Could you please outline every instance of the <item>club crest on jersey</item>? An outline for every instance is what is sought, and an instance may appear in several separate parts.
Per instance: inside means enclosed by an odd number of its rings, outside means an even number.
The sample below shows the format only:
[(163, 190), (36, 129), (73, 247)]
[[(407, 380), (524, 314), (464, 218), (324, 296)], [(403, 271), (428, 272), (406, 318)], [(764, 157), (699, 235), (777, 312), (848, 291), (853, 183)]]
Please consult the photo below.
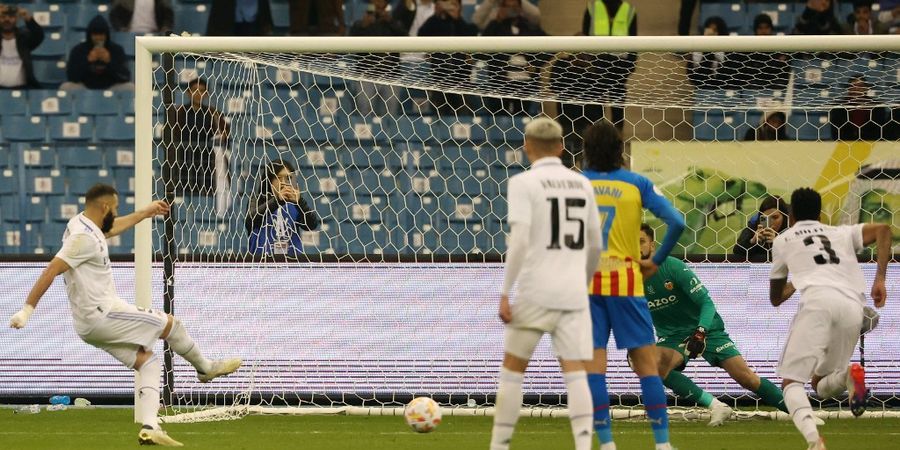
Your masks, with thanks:
[(672, 281), (668, 280), (666, 280), (664, 284), (664, 285), (667, 290), (672, 291), (674, 288), (674, 284)]
[(655, 295), (655, 290), (652, 285), (648, 285), (647, 287), (646, 285), (646, 293), (650, 295)]

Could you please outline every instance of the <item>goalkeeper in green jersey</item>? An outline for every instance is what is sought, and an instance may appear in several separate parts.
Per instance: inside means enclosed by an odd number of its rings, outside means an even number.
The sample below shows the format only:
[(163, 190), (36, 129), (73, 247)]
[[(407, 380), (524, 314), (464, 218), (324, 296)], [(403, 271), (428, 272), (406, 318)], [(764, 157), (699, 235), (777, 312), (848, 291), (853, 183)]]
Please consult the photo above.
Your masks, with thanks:
[[(681, 372), (689, 360), (701, 356), (711, 365), (722, 368), (740, 385), (758, 395), (766, 403), (787, 413), (782, 391), (768, 380), (758, 376), (750, 369), (726, 331), (724, 323), (703, 284), (685, 263), (672, 257), (668, 257), (653, 276), (644, 280), (644, 289), (658, 338), (656, 346), (658, 355), (658, 366), (663, 383), (679, 397), (692, 400), (709, 409), (711, 415), (710, 426), (722, 425), (731, 415), (732, 409), (699, 387)], [(640, 238), (641, 259), (651, 258), (655, 252), (654, 231), (648, 224), (642, 224)]]

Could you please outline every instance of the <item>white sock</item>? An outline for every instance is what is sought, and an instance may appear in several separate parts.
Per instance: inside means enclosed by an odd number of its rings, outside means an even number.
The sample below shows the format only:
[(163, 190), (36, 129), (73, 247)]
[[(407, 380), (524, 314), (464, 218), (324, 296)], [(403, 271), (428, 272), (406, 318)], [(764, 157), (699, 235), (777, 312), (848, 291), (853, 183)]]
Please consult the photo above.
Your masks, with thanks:
[(141, 367), (138, 371), (140, 373), (139, 404), (134, 406), (139, 410), (142, 423), (155, 429), (159, 428), (157, 416), (160, 402), (160, 390), (161, 364), (157, 355), (153, 354)]
[(575, 450), (588, 450), (592, 449), (593, 437), (592, 429), (593, 425), (593, 409), (591, 392), (588, 384), (586, 372), (582, 371), (567, 372), (564, 375), (568, 396), (568, 407), (571, 426), (575, 442)]
[(135, 410), (134, 408), (135, 416), (135, 423), (143, 423), (142, 421), (143, 419), (140, 408), (138, 407), (139, 403), (139, 395), (140, 387), (142, 386), (141, 381), (141, 374), (139, 370), (134, 370), (134, 382), (136, 392), (135, 395)]
[(615, 442), (609, 442), (607, 443), (601, 444), (600, 449), (601, 450), (617, 450), (617, 448)]
[(824, 377), (818, 382), (816, 391), (819, 397), (823, 399), (826, 399), (834, 397), (844, 392), (847, 386), (847, 379), (849, 367), (845, 367)]
[(783, 390), (784, 400), (794, 422), (796, 427), (803, 435), (808, 443), (815, 443), (819, 441), (819, 434), (817, 430), (810, 402), (802, 383), (789, 383)]
[(525, 374), (501, 368), (491, 440), (491, 450), (507, 450), (516, 424), (518, 420), (523, 398), (522, 385)]
[(178, 319), (174, 319), (172, 327), (166, 339), (173, 351), (181, 356), (191, 364), (198, 372), (205, 373), (210, 370), (211, 361), (204, 357), (199, 348), (193, 340), (188, 334), (183, 325)]

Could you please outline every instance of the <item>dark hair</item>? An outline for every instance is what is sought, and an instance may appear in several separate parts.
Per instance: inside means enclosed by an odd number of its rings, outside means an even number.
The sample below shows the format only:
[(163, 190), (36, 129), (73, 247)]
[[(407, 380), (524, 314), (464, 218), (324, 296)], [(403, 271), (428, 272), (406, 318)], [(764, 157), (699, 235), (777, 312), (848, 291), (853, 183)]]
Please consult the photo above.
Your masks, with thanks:
[(855, 0), (852, 2), (853, 8), (854, 12), (855, 11), (859, 8), (864, 7), (871, 9), (873, 4), (874, 3), (870, 0)]
[(288, 161), (279, 159), (271, 161), (268, 165), (263, 168), (265, 175), (264, 179), (260, 179), (259, 186), (257, 192), (259, 197), (258, 201), (265, 201), (274, 194), (271, 186), (273, 181), (282, 170), (286, 169), (292, 173), (297, 169)]
[(715, 25), (717, 29), (717, 34), (721, 36), (728, 35), (728, 25), (722, 17), (718, 16), (712, 16), (707, 18), (703, 24), (703, 30), (704, 30), (711, 25)]
[(803, 220), (812, 220), (819, 221), (822, 208), (821, 195), (812, 188), (800, 188), (793, 191), (791, 197), (792, 209), (794, 219), (798, 221)]
[(86, 192), (85, 197), (85, 203), (91, 203), (100, 198), (105, 196), (116, 195), (119, 193), (117, 191), (113, 186), (101, 183), (98, 183), (93, 186)]
[[(786, 218), (790, 216), (791, 206), (781, 197), (776, 195), (774, 196), (768, 196), (760, 203), (758, 211), (762, 213), (770, 209), (776, 209)], [(787, 219), (782, 224), (781, 230), (775, 230), (779, 232), (787, 227)]]
[(202, 77), (198, 77), (191, 80), (188, 84), (188, 88), (193, 88), (197, 85), (201, 84), (205, 87), (208, 87), (208, 84), (205, 79), (201, 78)]
[(753, 31), (755, 32), (760, 25), (764, 24), (768, 24), (770, 28), (774, 28), (773, 22), (771, 17), (767, 14), (760, 14), (755, 16), (753, 22)]
[(642, 232), (646, 233), (651, 240), (655, 240), (655, 232), (653, 228), (646, 223), (642, 223), (640, 228)]
[(583, 150), (585, 165), (586, 169), (603, 172), (608, 172), (621, 168), (624, 164), (624, 142), (619, 131), (612, 123), (604, 118), (586, 128), (584, 133)]

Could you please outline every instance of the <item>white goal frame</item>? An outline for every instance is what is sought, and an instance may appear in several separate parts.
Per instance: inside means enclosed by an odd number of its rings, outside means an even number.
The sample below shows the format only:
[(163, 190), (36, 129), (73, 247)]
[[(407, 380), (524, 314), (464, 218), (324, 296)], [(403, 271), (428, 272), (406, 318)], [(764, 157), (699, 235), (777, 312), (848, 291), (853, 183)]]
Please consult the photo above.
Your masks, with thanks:
[[(135, 48), (135, 205), (144, 205), (152, 202), (153, 180), (153, 56), (163, 53), (244, 52), (297, 53), (495, 52), (673, 52), (677, 53), (702, 52), (770, 52), (837, 51), (847, 52), (900, 51), (900, 35), (872, 35), (867, 36), (719, 36), (555, 37), (316, 37), (189, 37), (175, 36), (137, 37)], [(135, 304), (142, 307), (151, 307), (153, 250), (152, 245), (152, 222), (144, 221), (135, 226)], [(349, 406), (338, 408), (316, 408), (315, 414), (402, 415), (400, 408), (366, 408)], [(310, 414), (309, 408), (268, 408), (253, 407), (224, 407), (242, 409), (239, 413)], [(461, 408), (449, 408), (444, 413), (450, 415), (491, 415), (494, 408), (486, 408), (476, 412)], [(546, 416), (566, 416), (566, 410), (551, 408), (547, 411), (523, 410), (523, 415)], [(787, 418), (786, 414), (757, 411), (743, 415), (781, 419)], [(849, 411), (818, 411), (819, 416), (825, 418), (849, 417)], [(641, 417), (644, 411), (617, 412), (616, 418)], [(863, 417), (900, 417), (900, 412), (881, 412)]]

